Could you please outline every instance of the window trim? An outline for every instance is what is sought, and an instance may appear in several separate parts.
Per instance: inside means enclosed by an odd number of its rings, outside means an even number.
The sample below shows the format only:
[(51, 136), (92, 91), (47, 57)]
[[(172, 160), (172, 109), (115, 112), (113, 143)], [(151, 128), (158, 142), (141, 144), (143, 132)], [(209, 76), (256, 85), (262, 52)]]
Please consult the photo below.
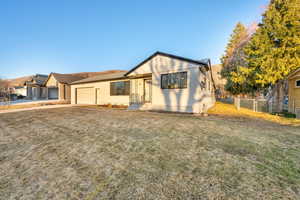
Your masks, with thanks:
[[(126, 80), (124, 81), (111, 81), (109, 84), (110, 87), (109, 88), (110, 92), (110, 96), (130, 96), (130, 89), (131, 87), (130, 80)], [(125, 86), (125, 82), (129, 82), (129, 87), (128, 94), (112, 94), (112, 90), (111, 89), (113, 83), (118, 83), (119, 82), (124, 82), (124, 86)], [(126, 87), (124, 89), (126, 92)]]
[[(171, 90), (169, 89), (173, 90), (176, 89), (174, 90), (178, 89), (176, 90), (181, 89), (187, 89), (188, 87), (188, 71), (175, 71), (177, 72), (172, 72), (160, 74), (160, 88), (163, 90)], [(177, 87), (179, 88), (163, 88), (163, 78), (162, 80), (163, 75), (173, 74), (177, 74), (175, 73), (186, 73), (186, 86), (181, 88)]]
[(298, 80), (300, 82), (300, 79), (298, 79), (296, 80), (295, 81), (295, 86), (296, 88), (300, 88), (300, 84), (298, 87), (297, 84)]

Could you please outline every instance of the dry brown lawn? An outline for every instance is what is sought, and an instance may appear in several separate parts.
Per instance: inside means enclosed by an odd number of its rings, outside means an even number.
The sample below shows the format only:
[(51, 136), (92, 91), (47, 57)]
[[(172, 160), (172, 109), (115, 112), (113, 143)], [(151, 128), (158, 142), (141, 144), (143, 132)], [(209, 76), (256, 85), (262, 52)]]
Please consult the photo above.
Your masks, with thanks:
[(0, 111), (3, 110), (7, 110), (22, 109), (38, 107), (45, 106), (54, 105), (69, 104), (69, 102), (67, 101), (59, 101), (55, 102), (45, 102), (35, 103), (21, 104), (4, 105), (0, 105)]
[(211, 115), (207, 117), (202, 117), (185, 114), (142, 112), (93, 107), (69, 107), (55, 109), (39, 110), (2, 114), (0, 116), (0, 199), (148, 199), (300, 199), (300, 127), (280, 124), (259, 119), (238, 116), (220, 115)]

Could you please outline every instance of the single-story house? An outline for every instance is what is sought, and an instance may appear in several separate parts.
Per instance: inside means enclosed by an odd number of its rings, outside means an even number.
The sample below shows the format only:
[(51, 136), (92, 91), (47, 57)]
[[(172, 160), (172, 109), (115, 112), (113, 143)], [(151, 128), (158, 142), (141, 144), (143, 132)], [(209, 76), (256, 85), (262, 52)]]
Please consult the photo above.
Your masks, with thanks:
[(158, 110), (195, 113), (200, 113), (204, 112), (213, 105), (215, 101), (214, 92), (214, 84), (211, 72), (210, 62), (195, 60), (165, 53), (161, 52), (156, 52), (136, 66), (127, 72), (110, 73), (110, 74), (96, 76), (76, 81), (71, 84), (71, 104), (92, 104), (103, 105), (107, 104), (118, 105), (127, 105), (131, 109), (154, 110)]
[(71, 97), (70, 86), (69, 84), (75, 81), (80, 80), (85, 78), (86, 77), (71, 74), (67, 74), (51, 73), (45, 83), (45, 85), (47, 89), (47, 98), (50, 99), (69, 100), (70, 100)]
[(40, 99), (46, 99), (46, 89), (44, 86), (44, 84), (47, 79), (48, 75), (38, 74), (37, 74), (33, 76), (30, 81), (26, 81), (24, 85), (26, 87), (27, 93), (26, 98), (29, 99), (37, 100)]
[(289, 74), (288, 78), (288, 96), (289, 112), (291, 112), (299, 115), (300, 118), (300, 68)]

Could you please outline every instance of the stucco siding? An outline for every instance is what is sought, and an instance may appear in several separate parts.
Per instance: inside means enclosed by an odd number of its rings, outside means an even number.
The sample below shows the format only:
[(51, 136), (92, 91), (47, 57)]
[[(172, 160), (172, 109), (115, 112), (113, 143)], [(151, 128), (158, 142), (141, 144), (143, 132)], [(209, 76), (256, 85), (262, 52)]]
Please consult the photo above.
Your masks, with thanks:
[[(152, 100), (151, 109), (156, 110), (162, 110), (182, 112), (189, 112), (198, 113), (202, 112), (210, 107), (214, 104), (212, 93), (208, 88), (212, 89), (211, 85), (205, 89), (201, 89), (200, 84), (206, 76), (208, 84), (212, 84), (208, 81), (210, 80), (210, 75), (207, 71), (204, 75), (199, 69), (200, 65), (193, 64), (188, 62), (159, 55), (148, 61), (131, 73), (130, 72), (129, 76), (135, 76), (141, 74), (147, 74), (152, 72)], [(168, 73), (174, 73), (176, 72), (187, 72), (187, 88), (183, 89), (161, 89), (161, 75)], [(138, 88), (141, 88), (143, 82), (139, 81)]]
[[(102, 105), (112, 104), (113, 105), (129, 105), (129, 95), (119, 96), (111, 96), (110, 93), (110, 82), (115, 82), (113, 81), (102, 81), (104, 82), (85, 83), (81, 84), (71, 85), (71, 102), (72, 104), (76, 104), (76, 88), (92, 87), (94, 88), (93, 97), (97, 103), (97, 104)], [(99, 91), (99, 97), (96, 92), (97, 88)], [(124, 81), (126, 80), (122, 80), (120, 81)], [(96, 98), (97, 96), (97, 100)]]
[(71, 99), (71, 86), (66, 84), (64, 85), (65, 89), (64, 87), (65, 95), (65, 100), (66, 100), (70, 101)]
[(56, 79), (55, 79), (53, 75), (50, 75), (50, 76), (46, 84), (46, 87), (58, 87), (58, 83)]
[(129, 74), (128, 73), (129, 78), (130, 76), (134, 76), (140, 74), (146, 74), (151, 73), (155, 75), (159, 72), (160, 73), (166, 73), (174, 71), (182, 71), (191, 68), (196, 68), (200, 66), (189, 62), (176, 59), (160, 55), (158, 55), (153, 58), (145, 63), (141, 66)]
[(15, 89), (15, 94), (25, 96), (27, 96), (27, 89), (25, 85), (24, 87)]

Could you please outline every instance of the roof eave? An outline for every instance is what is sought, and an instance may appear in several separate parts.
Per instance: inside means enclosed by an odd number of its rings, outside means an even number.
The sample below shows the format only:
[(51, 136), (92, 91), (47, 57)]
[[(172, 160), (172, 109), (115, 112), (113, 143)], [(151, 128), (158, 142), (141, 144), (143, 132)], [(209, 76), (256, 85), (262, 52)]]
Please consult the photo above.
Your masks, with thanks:
[(291, 79), (294, 78), (295, 74), (299, 72), (300, 72), (300, 68), (297, 69), (291, 73), (287, 76), (287, 79)]
[(162, 52), (158, 51), (156, 52), (144, 60), (136, 66), (130, 70), (126, 73), (125, 72), (124, 76), (127, 76), (138, 68), (145, 63), (150, 60), (154, 57), (158, 55), (166, 56), (167, 57), (176, 59), (181, 60), (192, 63), (200, 65), (203, 65), (208, 67), (208, 64), (203, 62), (191, 59), (178, 56)]
[(76, 81), (72, 83), (69, 84), (71, 85), (75, 85), (89, 83), (99, 82), (110, 81), (117, 80), (128, 79), (128, 77), (127, 77), (123, 76), (125, 77), (114, 78), (99, 80), (94, 80), (90, 81), (78, 82)]

